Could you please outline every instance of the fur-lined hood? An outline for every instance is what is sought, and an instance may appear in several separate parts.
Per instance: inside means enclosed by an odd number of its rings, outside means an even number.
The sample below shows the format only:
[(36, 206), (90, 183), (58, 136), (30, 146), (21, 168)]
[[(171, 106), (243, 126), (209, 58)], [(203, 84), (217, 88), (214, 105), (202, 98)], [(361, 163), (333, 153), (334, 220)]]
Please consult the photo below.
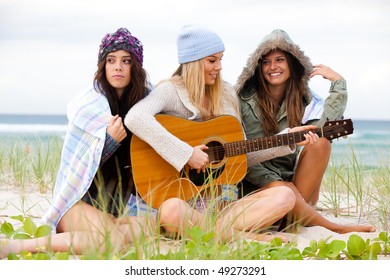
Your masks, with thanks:
[(306, 89), (306, 96), (308, 103), (313, 98), (308, 86), (309, 76), (313, 69), (313, 66), (310, 60), (304, 53), (297, 44), (292, 41), (287, 33), (280, 29), (276, 29), (264, 38), (252, 55), (248, 58), (246, 66), (238, 78), (234, 89), (244, 98), (248, 98), (253, 95), (254, 91), (253, 80), (253, 76), (261, 58), (274, 49), (279, 49), (288, 52), (297, 58), (305, 70), (302, 82), (303, 82)]

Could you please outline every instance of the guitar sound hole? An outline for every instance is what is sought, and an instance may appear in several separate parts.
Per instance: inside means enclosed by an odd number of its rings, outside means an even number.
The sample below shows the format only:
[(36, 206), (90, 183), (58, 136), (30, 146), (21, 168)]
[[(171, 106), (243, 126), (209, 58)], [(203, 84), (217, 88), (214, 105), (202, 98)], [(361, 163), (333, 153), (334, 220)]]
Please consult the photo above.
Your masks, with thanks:
[[(206, 152), (209, 157), (209, 161), (210, 165), (206, 168), (206, 172), (200, 172), (198, 175), (197, 170), (188, 170), (188, 177), (192, 183), (197, 186), (201, 186), (208, 183), (213, 179), (214, 180), (218, 178), (223, 172), (225, 168), (225, 165), (217, 166), (212, 166), (218, 164), (224, 159), (225, 155), (225, 151), (223, 145), (216, 141), (211, 141), (205, 145), (209, 148)], [(181, 175), (183, 178), (186, 174), (182, 171)]]
[(216, 141), (211, 141), (205, 145), (210, 148), (206, 151), (209, 157), (209, 160), (210, 164), (217, 164), (223, 160), (225, 156), (225, 152), (224, 148), (222, 144)]
[[(197, 186), (201, 186), (208, 183), (212, 180), (216, 180), (223, 172), (225, 168), (225, 166), (223, 165), (217, 168), (212, 168), (208, 167), (205, 172), (201, 171), (200, 173), (197, 173), (197, 170), (193, 169), (190, 169), (188, 173), (188, 177), (192, 183), (196, 185)], [(182, 177), (184, 177), (186, 173), (181, 173)]]

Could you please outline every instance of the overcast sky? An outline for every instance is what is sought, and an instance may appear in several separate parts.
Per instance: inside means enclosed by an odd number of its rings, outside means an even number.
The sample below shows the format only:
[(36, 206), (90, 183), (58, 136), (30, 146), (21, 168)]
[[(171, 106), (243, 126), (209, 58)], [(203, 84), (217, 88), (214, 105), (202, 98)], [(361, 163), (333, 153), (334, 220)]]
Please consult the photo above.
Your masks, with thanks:
[[(178, 65), (176, 54), (176, 37), (182, 25), (195, 23), (204, 25), (218, 33), (225, 43), (222, 74), (225, 80), (234, 85), (247, 59), (265, 35), (278, 28), (284, 29), (311, 59), (313, 64), (322, 63), (340, 73), (347, 80), (349, 99), (345, 117), (357, 119), (379, 119), (390, 120), (390, 1), (386, 0), (294, 0), (265, 1), (259, 0), (192, 0), (144, 0), (138, 1), (118, 0), (0, 0), (0, 114), (18, 113), (51, 114), (65, 114), (67, 102), (78, 92), (91, 86), (96, 66), (98, 47), (103, 36), (116, 30), (120, 27), (126, 27), (144, 43), (144, 65), (153, 84), (170, 76)], [(311, 88), (325, 99), (331, 82), (315, 76), (310, 83)]]

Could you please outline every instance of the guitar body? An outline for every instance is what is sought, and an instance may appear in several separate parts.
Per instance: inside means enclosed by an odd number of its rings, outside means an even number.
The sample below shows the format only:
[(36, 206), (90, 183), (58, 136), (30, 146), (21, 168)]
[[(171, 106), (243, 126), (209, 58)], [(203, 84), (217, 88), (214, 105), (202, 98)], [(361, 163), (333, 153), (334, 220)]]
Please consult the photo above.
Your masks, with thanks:
[(192, 146), (197, 146), (201, 144), (208, 146), (210, 151), (209, 156), (210, 163), (206, 171), (198, 174), (196, 170), (190, 170), (187, 166), (179, 172), (161, 157), (150, 145), (133, 135), (131, 143), (131, 157), (133, 174), (135, 185), (140, 196), (152, 207), (157, 208), (166, 200), (173, 197), (177, 197), (186, 201), (194, 197), (202, 191), (210, 187), (225, 184), (236, 184), (243, 179), (247, 171), (246, 154), (226, 157), (223, 144), (230, 142), (240, 141), (244, 140), (244, 134), (240, 123), (235, 117), (227, 115), (220, 116), (206, 121), (197, 122), (173, 116), (165, 115), (157, 115), (156, 118), (167, 130), (178, 138)]

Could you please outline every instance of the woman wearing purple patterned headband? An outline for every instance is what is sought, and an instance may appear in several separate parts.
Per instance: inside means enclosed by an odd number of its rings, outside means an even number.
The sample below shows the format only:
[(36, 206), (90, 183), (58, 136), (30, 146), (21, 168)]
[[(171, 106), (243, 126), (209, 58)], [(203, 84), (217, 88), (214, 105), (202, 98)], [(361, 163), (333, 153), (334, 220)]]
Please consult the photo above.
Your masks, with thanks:
[[(119, 250), (153, 227), (147, 222), (155, 219), (140, 218), (129, 215), (129, 210), (134, 211), (134, 205), (142, 206), (135, 196), (129, 149), (132, 134), (123, 124), (123, 118), (130, 108), (149, 93), (151, 89), (147, 81), (147, 75), (143, 67), (143, 48), (141, 42), (125, 28), (120, 28), (114, 33), (106, 35), (102, 40), (98, 55), (98, 67), (94, 80), (94, 85), (88, 90), (79, 94), (67, 105), (69, 124), (63, 148), (60, 167), (54, 189), (54, 195), (51, 205), (43, 217), (43, 223), (51, 226), (53, 232), (52, 236), (28, 240), (7, 240), (0, 250), (0, 259), (12, 252), (17, 253), (24, 249), (33, 253), (48, 247), (53, 251), (70, 251), (75, 254), (81, 254), (90, 249), (97, 248), (103, 252), (110, 249)], [(112, 248), (106, 248), (108, 243)]]

